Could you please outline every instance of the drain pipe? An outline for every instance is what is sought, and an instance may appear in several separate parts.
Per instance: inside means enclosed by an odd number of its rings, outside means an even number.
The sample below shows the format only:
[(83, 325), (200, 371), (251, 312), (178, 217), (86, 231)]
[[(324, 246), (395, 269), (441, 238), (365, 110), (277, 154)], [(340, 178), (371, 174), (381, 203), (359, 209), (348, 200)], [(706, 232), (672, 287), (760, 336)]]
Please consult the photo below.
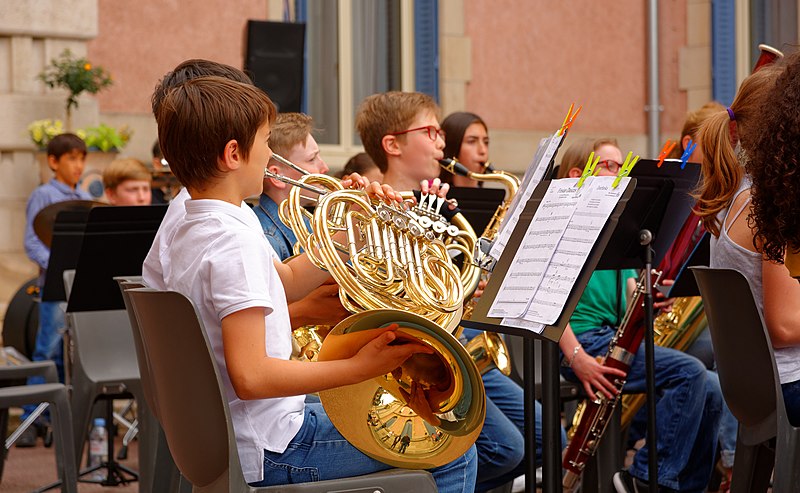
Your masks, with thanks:
[(648, 52), (648, 102), (645, 108), (648, 119), (648, 155), (652, 158), (658, 155), (660, 148), (660, 115), (663, 110), (659, 100), (659, 75), (658, 68), (659, 64), (658, 21), (658, 0), (648, 0), (647, 22), (648, 36), (647, 46)]

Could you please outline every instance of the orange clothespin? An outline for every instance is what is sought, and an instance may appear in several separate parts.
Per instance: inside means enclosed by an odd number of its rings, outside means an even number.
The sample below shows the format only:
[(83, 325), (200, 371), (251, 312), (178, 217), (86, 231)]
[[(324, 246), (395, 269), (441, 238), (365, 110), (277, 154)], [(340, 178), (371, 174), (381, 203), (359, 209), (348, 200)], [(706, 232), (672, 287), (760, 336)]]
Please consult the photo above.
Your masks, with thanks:
[(665, 144), (660, 153), (658, 157), (658, 162), (656, 166), (660, 168), (664, 161), (676, 146), (678, 142), (673, 142), (668, 139)]
[(581, 106), (578, 107), (574, 114), (572, 113), (575, 103), (572, 103), (558, 133), (559, 136), (563, 135), (564, 132), (569, 130), (583, 107)]

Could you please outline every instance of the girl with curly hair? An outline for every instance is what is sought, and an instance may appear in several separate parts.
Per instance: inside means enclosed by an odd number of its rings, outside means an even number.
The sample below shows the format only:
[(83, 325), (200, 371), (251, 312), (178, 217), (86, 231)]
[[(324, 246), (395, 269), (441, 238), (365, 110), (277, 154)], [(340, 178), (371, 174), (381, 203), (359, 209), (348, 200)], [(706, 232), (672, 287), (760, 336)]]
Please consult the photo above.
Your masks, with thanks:
[[(765, 257), (781, 264), (786, 253), (787, 266), (791, 271), (790, 257), (800, 249), (800, 50), (787, 58), (786, 68), (768, 94), (761, 125), (756, 133), (746, 170), (752, 178), (752, 219), (756, 238)], [(800, 270), (796, 270), (792, 275), (799, 278)]]
[[(763, 243), (748, 218), (753, 212), (751, 178), (743, 166), (747, 161), (750, 174), (758, 165), (770, 166), (781, 158), (775, 156), (776, 147), (762, 148), (770, 154), (763, 162), (748, 161), (753, 157), (762, 155), (757, 137), (764, 128), (774, 131), (775, 127), (765, 125), (764, 119), (772, 110), (779, 111), (778, 105), (770, 102), (770, 92), (783, 72), (785, 64), (781, 62), (762, 68), (744, 80), (731, 106), (713, 115), (706, 120), (700, 130), (700, 141), (704, 154), (702, 166), (702, 181), (697, 194), (697, 211), (707, 231), (712, 232), (710, 265), (715, 268), (731, 268), (742, 272), (749, 281), (756, 303), (764, 318), (772, 343), (788, 416), (794, 426), (800, 425), (800, 285), (791, 278), (784, 267), (764, 257)], [(764, 107), (770, 107), (770, 112), (762, 111)]]

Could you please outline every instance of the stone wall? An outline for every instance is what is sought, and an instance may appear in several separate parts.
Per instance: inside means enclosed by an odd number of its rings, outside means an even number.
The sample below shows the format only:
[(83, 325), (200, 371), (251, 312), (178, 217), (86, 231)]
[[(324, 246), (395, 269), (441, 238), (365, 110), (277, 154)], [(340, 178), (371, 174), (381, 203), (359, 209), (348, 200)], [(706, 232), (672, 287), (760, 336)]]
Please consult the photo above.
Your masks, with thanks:
[[(64, 107), (66, 92), (47, 89), (36, 77), (50, 61), (67, 48), (77, 55), (86, 55), (86, 42), (97, 35), (98, 15), (97, 0), (38, 0), (34, 1), (7, 1), (0, 3), (0, 116), (0, 183), (0, 317), (4, 316), (7, 303), (23, 282), (37, 274), (37, 267), (24, 255), (23, 240), (25, 221), (25, 208), (28, 196), (39, 183), (38, 164), (34, 154), (35, 149), (27, 135), (26, 129), (30, 121), (47, 118), (65, 119)], [(76, 128), (98, 124), (98, 106), (93, 97), (80, 97), (79, 109), (74, 112), (73, 119)]]

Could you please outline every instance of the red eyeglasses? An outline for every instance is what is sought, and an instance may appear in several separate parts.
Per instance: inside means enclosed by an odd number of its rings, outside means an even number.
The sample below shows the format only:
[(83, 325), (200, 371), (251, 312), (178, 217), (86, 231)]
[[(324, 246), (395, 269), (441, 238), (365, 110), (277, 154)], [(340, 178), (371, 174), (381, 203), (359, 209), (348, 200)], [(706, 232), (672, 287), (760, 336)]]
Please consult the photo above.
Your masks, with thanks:
[(445, 140), (445, 131), (432, 125), (421, 127), (406, 130), (399, 132), (390, 133), (390, 135), (398, 136), (399, 135), (406, 134), (411, 132), (425, 130), (427, 133), (428, 137), (431, 141), (435, 141), (438, 136)]
[(621, 163), (613, 160), (608, 159), (597, 162), (597, 166), (601, 166), (606, 168), (609, 172), (613, 173), (617, 173), (621, 167)]

